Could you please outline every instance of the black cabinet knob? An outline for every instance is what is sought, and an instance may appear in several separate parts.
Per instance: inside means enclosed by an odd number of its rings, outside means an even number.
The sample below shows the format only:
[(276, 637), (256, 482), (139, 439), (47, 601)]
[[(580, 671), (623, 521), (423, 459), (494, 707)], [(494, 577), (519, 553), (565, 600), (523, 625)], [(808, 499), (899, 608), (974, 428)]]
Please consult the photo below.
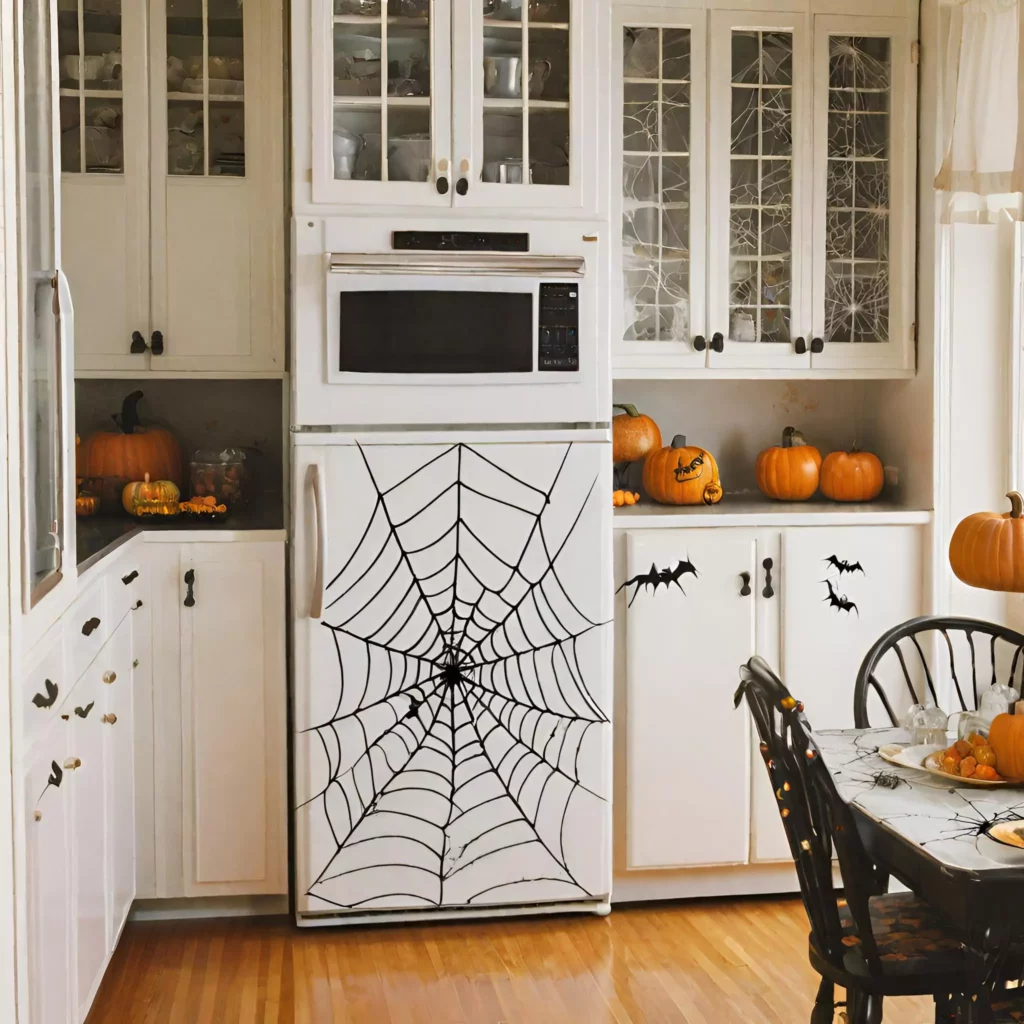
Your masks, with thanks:
[(133, 570), (126, 575), (122, 577), (122, 583), (125, 585), (130, 585), (139, 575), (138, 570)]
[(187, 587), (187, 593), (183, 602), (184, 606), (190, 608), (195, 605), (194, 589), (195, 573), (193, 569), (189, 569), (184, 575), (184, 581)]
[(823, 352), (824, 342), (821, 337), (813, 337), (811, 343), (811, 352), (817, 354)]
[(158, 331), (153, 331), (151, 338), (151, 351), (153, 355), (162, 355), (164, 351), (164, 341), (162, 332)]
[(807, 352), (807, 345), (804, 337), (799, 337), (795, 339), (795, 353), (802, 355)]
[(436, 179), (435, 185), (437, 192), (441, 195), (446, 195), (449, 190), (449, 182), (447, 177), (442, 176)]
[(724, 336), (720, 333), (717, 332), (713, 334), (710, 344), (712, 350), (719, 353), (723, 352), (724, 348)]
[(89, 636), (100, 626), (101, 620), (97, 617), (92, 617), (83, 624), (81, 631), (84, 636)]
[(703, 335), (698, 335), (693, 338), (692, 345), (695, 351), (701, 352), (705, 350), (707, 346), (706, 340)]
[(769, 599), (774, 596), (774, 591), (772, 587), (772, 577), (773, 559), (769, 557), (763, 560), (762, 565), (765, 571), (765, 586), (762, 592), (764, 598)]
[(743, 584), (739, 593), (741, 597), (746, 597), (751, 594), (750, 581), (751, 576), (749, 572), (744, 571), (739, 574)]
[(131, 338), (130, 351), (131, 354), (142, 354), (148, 349), (142, 333), (136, 330), (132, 332)]
[(469, 182), (467, 178), (463, 177), (458, 180), (456, 184), (456, 191), (458, 195), (465, 196), (469, 190)]

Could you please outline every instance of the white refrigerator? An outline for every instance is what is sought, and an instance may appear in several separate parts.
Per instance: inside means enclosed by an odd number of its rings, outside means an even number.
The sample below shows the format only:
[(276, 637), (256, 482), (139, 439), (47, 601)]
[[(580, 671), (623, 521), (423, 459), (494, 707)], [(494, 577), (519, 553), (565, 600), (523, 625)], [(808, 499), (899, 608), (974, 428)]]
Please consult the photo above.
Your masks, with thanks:
[(352, 923), (394, 915), (404, 918), (577, 910), (607, 913), (611, 879), (611, 453), (606, 429), (377, 433), (294, 433), (293, 663), (294, 908), (300, 925)]

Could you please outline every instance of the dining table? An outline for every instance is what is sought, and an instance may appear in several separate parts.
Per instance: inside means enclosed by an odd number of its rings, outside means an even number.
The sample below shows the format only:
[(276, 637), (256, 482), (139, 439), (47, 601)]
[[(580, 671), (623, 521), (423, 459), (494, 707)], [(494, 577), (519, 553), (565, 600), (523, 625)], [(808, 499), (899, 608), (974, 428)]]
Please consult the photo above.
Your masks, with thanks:
[(821, 756), (839, 792), (853, 812), (864, 845), (875, 864), (932, 905), (945, 917), (969, 952), (974, 982), (958, 1018), (971, 1024), (988, 1024), (993, 1019), (989, 1004), (996, 989), (998, 999), (1006, 999), (1005, 978), (1020, 978), (1019, 951), (1024, 942), (1024, 850), (1007, 846), (990, 837), (989, 829), (997, 823), (1024, 819), (1024, 784), (979, 786), (927, 772), (922, 768), (894, 764), (878, 752), (885, 747), (910, 745), (911, 736), (900, 728), (824, 730), (812, 734)]

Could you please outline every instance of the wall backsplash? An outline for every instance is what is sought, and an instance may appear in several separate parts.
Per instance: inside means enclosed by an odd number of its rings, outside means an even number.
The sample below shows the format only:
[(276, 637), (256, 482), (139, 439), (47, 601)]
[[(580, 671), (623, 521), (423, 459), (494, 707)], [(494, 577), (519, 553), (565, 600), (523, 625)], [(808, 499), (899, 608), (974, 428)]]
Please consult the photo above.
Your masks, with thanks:
[(684, 434), (689, 442), (710, 450), (718, 462), (725, 492), (755, 491), (754, 463), (759, 450), (780, 442), (783, 429), (790, 424), (799, 429), (824, 455), (833, 450), (848, 449), (856, 441), (861, 448), (874, 450), (885, 464), (887, 457), (876, 426), (879, 391), (876, 381), (810, 380), (688, 380), (644, 381), (617, 380), (614, 385), (614, 401), (632, 403), (658, 423), (666, 445), (674, 434)]
[(78, 379), (76, 383), (76, 429), (80, 437), (99, 429), (113, 429), (111, 414), (120, 412), (122, 399), (134, 390), (142, 390), (145, 396), (138, 405), (143, 424), (152, 423), (167, 427), (179, 439), (187, 464), (196, 448), (220, 450), (229, 447), (255, 448), (264, 456), (264, 464), (260, 472), (264, 496), (279, 505), (284, 489), (282, 382), (277, 380), (200, 380), (150, 379), (134, 380)]

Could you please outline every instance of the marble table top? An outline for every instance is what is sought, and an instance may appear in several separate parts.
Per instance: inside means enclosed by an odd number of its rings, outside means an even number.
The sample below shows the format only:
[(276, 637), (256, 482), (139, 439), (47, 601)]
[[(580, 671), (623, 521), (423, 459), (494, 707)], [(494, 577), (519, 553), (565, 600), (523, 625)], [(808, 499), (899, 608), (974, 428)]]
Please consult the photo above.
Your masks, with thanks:
[(843, 798), (878, 823), (951, 870), (971, 872), (998, 871), (1005, 874), (1018, 868), (1024, 881), (1024, 852), (994, 841), (985, 833), (989, 826), (1000, 821), (1024, 819), (1024, 786), (986, 787), (958, 784), (912, 768), (894, 765), (877, 754), (879, 746), (910, 741), (903, 729), (886, 729), (817, 731), (813, 739)]

